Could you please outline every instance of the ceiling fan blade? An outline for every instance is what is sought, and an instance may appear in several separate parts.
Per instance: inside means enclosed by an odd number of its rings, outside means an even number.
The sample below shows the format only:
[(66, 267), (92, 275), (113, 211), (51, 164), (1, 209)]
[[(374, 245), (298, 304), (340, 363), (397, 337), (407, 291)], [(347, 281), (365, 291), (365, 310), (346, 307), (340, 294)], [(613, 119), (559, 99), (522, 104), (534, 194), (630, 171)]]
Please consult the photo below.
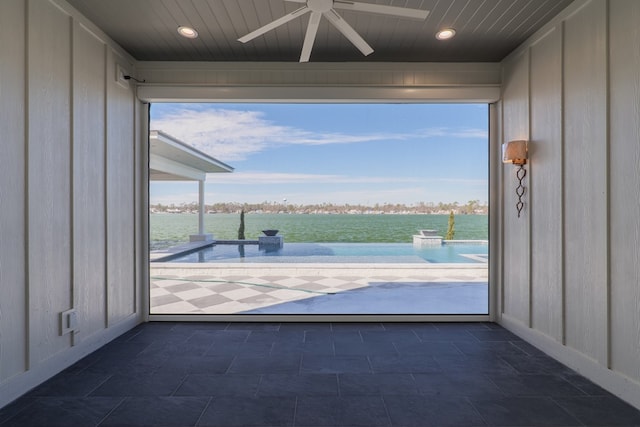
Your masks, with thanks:
[(382, 5), (367, 3), (355, 2), (344, 0), (334, 0), (333, 7), (339, 9), (379, 14), (396, 16), (409, 19), (424, 20), (428, 16), (429, 11), (418, 9), (405, 8), (392, 6)]
[(311, 14), (307, 28), (302, 50), (300, 58), (300, 62), (308, 62), (310, 57), (311, 51), (313, 47), (322, 14), (321, 12), (315, 12), (314, 10)]
[(238, 39), (239, 42), (245, 43), (261, 35), (286, 23), (310, 11), (310, 10), (306, 5), (298, 9), (255, 30)]
[(366, 56), (372, 53), (373, 49), (367, 43), (339, 14), (332, 9), (322, 14), (340, 31), (340, 32)]

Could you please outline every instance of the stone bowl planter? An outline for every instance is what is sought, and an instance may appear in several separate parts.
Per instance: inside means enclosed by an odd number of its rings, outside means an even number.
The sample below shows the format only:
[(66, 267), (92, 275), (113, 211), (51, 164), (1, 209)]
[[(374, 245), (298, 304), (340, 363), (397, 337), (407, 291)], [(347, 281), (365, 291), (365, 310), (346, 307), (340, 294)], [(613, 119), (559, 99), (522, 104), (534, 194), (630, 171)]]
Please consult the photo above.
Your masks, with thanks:
[(275, 236), (280, 231), (278, 230), (272, 229), (268, 229), (266, 230), (262, 230), (263, 233), (267, 236)]

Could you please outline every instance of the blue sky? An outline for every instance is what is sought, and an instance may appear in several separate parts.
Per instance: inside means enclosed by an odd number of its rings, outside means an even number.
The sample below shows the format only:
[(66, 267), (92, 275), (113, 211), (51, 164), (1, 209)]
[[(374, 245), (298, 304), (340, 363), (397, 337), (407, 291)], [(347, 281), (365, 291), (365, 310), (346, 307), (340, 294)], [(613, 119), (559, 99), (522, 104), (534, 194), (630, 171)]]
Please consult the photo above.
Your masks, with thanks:
[[(151, 129), (165, 132), (234, 167), (233, 174), (208, 174), (206, 186), (206, 203), (223, 202), (257, 203), (270, 202), (297, 204), (327, 203), (371, 205), (389, 203), (416, 204), (422, 202), (459, 202), (463, 204), (470, 200), (479, 200), (482, 204), (488, 200), (488, 108), (485, 104), (180, 104), (157, 103), (151, 106)], [(193, 182), (152, 182), (150, 186), (150, 203), (177, 204), (197, 201), (198, 185)]]

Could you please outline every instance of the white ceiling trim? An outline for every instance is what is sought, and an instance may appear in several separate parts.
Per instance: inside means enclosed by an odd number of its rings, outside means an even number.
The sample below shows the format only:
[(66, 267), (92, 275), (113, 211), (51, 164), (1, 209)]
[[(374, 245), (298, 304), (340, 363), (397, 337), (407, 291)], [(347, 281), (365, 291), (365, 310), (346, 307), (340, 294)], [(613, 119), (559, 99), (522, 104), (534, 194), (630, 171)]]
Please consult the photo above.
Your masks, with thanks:
[(265, 101), (276, 102), (496, 102), (500, 96), (501, 76), (499, 63), (366, 63), (346, 63), (301, 64), (293, 63), (190, 63), (138, 62), (138, 79), (146, 81), (137, 87), (138, 98), (148, 102), (261, 102)]
[(500, 86), (452, 87), (399, 87), (395, 88), (367, 87), (258, 87), (225, 87), (169, 85), (152, 86), (148, 85), (137, 87), (137, 95), (140, 100), (147, 102), (212, 102), (245, 103), (250, 102), (315, 103), (420, 103), (426, 102), (451, 103), (460, 102), (483, 103), (494, 103), (500, 98)]

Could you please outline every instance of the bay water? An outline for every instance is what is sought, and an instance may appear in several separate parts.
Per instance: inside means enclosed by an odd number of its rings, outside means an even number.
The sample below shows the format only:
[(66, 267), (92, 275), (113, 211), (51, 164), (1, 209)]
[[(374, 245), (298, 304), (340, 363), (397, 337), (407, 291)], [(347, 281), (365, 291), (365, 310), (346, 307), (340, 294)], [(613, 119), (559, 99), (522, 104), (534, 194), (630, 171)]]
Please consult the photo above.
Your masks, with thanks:
[[(411, 243), (413, 235), (422, 229), (435, 229), (440, 236), (445, 236), (448, 226), (449, 215), (383, 214), (376, 215), (364, 214), (282, 214), (246, 213), (245, 218), (245, 238), (257, 240), (264, 229), (277, 229), (286, 242), (297, 243)], [(177, 214), (155, 213), (150, 215), (150, 250), (161, 249), (187, 242), (190, 234), (198, 234), (198, 215), (185, 213)], [(455, 215), (455, 240), (488, 240), (488, 215)], [(240, 214), (204, 214), (205, 233), (212, 233), (217, 240), (237, 240), (240, 221)]]

